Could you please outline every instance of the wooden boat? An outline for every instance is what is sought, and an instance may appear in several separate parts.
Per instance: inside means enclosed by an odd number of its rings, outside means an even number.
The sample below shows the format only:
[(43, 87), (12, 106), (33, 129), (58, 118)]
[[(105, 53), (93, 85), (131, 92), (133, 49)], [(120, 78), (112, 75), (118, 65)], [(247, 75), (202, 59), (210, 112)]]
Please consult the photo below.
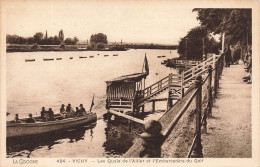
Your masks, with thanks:
[(157, 56), (157, 58), (161, 58), (161, 56)]
[(35, 59), (25, 59), (25, 62), (30, 62), (35, 61)]
[(94, 56), (90, 56), (90, 58), (94, 58)]
[(85, 56), (81, 56), (78, 58), (88, 58)]
[(62, 60), (62, 58), (56, 58), (56, 60)]
[(104, 57), (110, 56), (108, 55), (104, 55)]
[(167, 57), (164, 55), (160, 56), (163, 57)]
[(55, 114), (55, 121), (49, 121), (45, 122), (39, 117), (35, 117), (33, 118), (37, 121), (34, 123), (26, 123), (26, 119), (21, 119), (21, 123), (16, 123), (12, 121), (8, 121), (7, 124), (7, 138), (18, 137), (24, 137), (28, 136), (44, 134), (52, 132), (64, 130), (84, 124), (85, 124), (96, 121), (97, 117), (96, 113), (88, 113), (88, 114), (78, 117), (71, 118), (67, 118), (63, 119), (60, 115), (61, 114)]
[(73, 57), (70, 57), (70, 59), (73, 59)]
[(55, 59), (53, 58), (45, 58), (42, 60), (47, 61), (53, 61)]
[(113, 54), (113, 56), (118, 56), (118, 54)]

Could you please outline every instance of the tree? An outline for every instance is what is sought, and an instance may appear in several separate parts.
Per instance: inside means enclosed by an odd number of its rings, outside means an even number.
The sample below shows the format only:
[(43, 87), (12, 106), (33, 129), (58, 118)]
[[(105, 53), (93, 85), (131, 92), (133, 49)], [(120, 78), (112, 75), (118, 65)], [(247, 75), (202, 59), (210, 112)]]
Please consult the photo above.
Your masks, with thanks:
[(76, 37), (74, 37), (72, 41), (72, 45), (76, 45), (78, 43), (79, 39)]
[(198, 15), (197, 19), (200, 21), (201, 25), (206, 27), (206, 29), (215, 34), (221, 34), (225, 33), (225, 39), (226, 43), (231, 44), (235, 44), (240, 43), (241, 45), (252, 44), (252, 10), (250, 9), (214, 9), (210, 8), (210, 9), (205, 8), (199, 9), (201, 8), (197, 8), (192, 10), (198, 13)]
[(177, 48), (177, 51), (182, 58), (185, 59), (189, 59), (202, 60), (203, 54), (203, 40), (204, 42), (204, 54), (206, 54), (210, 52), (215, 52), (219, 49), (215, 47), (217, 47), (217, 43), (215, 40), (209, 33), (206, 29), (206, 28), (202, 26), (199, 26), (192, 29), (188, 32), (186, 36), (180, 39), (179, 44)]
[(40, 42), (43, 38), (43, 33), (42, 32), (38, 32), (34, 34), (36, 35), (32, 36), (34, 37), (34, 42), (38, 44), (40, 43)]
[(99, 44), (97, 43), (102, 43), (107, 44), (108, 43), (107, 38), (107, 36), (106, 35), (102, 33), (98, 33), (98, 34), (91, 35), (90, 42), (90, 43)]
[(53, 40), (54, 38), (53, 44), (56, 45), (60, 45), (62, 41), (58, 36), (54, 36)]
[(62, 28), (59, 32), (59, 37), (61, 40), (62, 42), (64, 39), (64, 34)]
[(66, 45), (71, 45), (72, 41), (72, 39), (70, 38), (66, 38), (64, 42)]

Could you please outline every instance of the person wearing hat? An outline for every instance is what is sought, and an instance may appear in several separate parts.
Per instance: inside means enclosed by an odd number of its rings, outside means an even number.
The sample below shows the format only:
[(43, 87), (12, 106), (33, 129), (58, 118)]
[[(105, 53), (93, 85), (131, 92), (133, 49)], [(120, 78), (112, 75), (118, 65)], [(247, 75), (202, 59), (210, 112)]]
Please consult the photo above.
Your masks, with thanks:
[(84, 107), (83, 108), (83, 104), (80, 104), (80, 110), (82, 114), (82, 115), (86, 114), (86, 111)]
[(20, 121), (18, 114), (15, 114), (15, 117), (14, 122), (17, 123), (21, 123), (21, 119)]
[(26, 121), (26, 123), (35, 123), (36, 122), (34, 118), (33, 118), (31, 113), (30, 112), (29, 117)]

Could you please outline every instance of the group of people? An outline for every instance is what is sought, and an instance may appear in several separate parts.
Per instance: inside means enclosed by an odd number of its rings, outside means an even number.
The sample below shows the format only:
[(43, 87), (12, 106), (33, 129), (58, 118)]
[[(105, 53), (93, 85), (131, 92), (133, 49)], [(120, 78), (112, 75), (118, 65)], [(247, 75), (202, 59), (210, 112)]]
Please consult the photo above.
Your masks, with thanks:
[(230, 46), (225, 48), (224, 53), (225, 57), (226, 67), (230, 67), (230, 65), (237, 64), (239, 64), (239, 62), (241, 55), (241, 49), (239, 45), (238, 45), (234, 47), (231, 44)]
[(65, 110), (65, 106), (66, 105), (62, 104), (60, 109), (60, 113), (63, 118), (71, 118), (85, 115), (86, 113), (86, 111), (84, 107), (83, 108), (83, 104), (79, 104), (81, 105), (78, 107), (76, 107), (76, 111), (75, 112), (71, 106), (71, 104), (68, 104), (68, 105)]
[(54, 121), (55, 120), (54, 117), (54, 113), (52, 109), (53, 108), (49, 108), (48, 112), (47, 110), (46, 112), (45, 107), (42, 107), (41, 115), (41, 119), (43, 119), (47, 121)]
[[(72, 118), (82, 116), (87, 114), (87, 113), (84, 107), (83, 108), (83, 104), (79, 104), (81, 105), (78, 107), (76, 107), (76, 111), (75, 112), (69, 103), (65, 110), (65, 104), (62, 104), (60, 110), (60, 114), (62, 117), (63, 118)], [(45, 108), (46, 107), (42, 107), (41, 114), (41, 119), (45, 121), (53, 121), (55, 120), (54, 115), (54, 113), (52, 109), (53, 108), (49, 108), (48, 112)], [(31, 112), (28, 116), (30, 117), (27, 120), (26, 118), (26, 123), (35, 123), (36, 121), (32, 116)], [(14, 122), (17, 123), (21, 123), (21, 121), (18, 114), (15, 114)]]

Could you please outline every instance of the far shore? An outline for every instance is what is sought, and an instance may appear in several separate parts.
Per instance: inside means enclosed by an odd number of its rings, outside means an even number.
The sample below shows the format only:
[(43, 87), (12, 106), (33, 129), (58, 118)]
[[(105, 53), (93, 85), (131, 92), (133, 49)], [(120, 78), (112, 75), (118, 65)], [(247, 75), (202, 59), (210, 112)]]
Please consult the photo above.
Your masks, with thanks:
[(65, 45), (63, 48), (58, 45), (38, 45), (37, 47), (33, 47), (33, 45), (22, 45), (10, 44), (12, 45), (7, 45), (6, 51), (7, 53), (14, 52), (42, 52), (55, 51), (59, 52), (70, 51), (126, 51), (129, 49), (169, 49), (173, 50), (177, 49), (173, 46), (165, 46), (159, 45), (161, 46), (152, 47), (144, 45), (120, 45), (120, 47), (116, 47), (111, 45), (106, 48), (102, 49), (90, 49), (85, 46), (87, 45)]

